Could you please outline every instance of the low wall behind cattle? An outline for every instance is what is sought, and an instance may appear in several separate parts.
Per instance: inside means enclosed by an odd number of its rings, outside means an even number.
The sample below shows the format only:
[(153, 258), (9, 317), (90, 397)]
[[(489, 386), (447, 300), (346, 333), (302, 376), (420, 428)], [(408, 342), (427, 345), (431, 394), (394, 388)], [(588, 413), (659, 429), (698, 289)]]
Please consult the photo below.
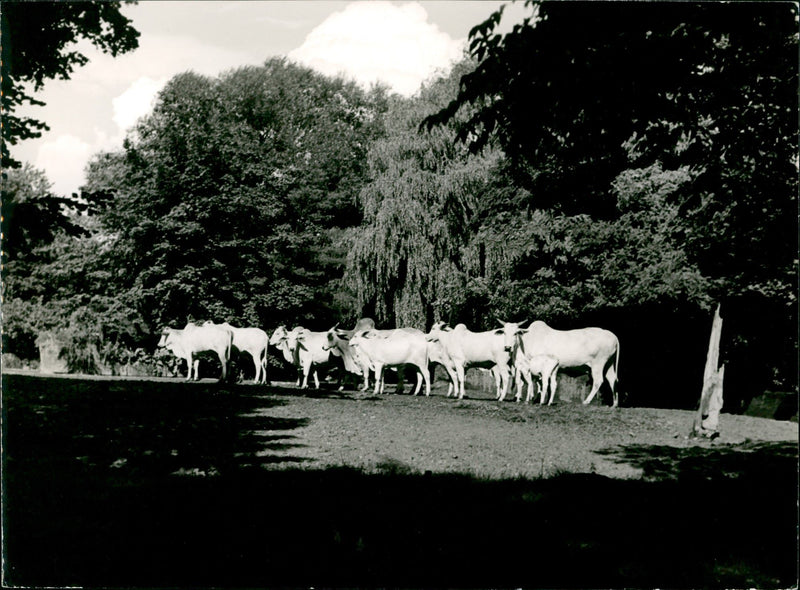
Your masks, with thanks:
[[(591, 388), (588, 374), (568, 374), (560, 371), (558, 381), (554, 403), (581, 403), (588, 395)], [(495, 384), (491, 373), (477, 369), (469, 369), (466, 375), (466, 390), (479, 390), (493, 393), (495, 389)], [(602, 396), (597, 395), (591, 404), (602, 404)], [(537, 386), (535, 401), (539, 400), (540, 391)], [(527, 386), (525, 386), (525, 395), (527, 395)]]

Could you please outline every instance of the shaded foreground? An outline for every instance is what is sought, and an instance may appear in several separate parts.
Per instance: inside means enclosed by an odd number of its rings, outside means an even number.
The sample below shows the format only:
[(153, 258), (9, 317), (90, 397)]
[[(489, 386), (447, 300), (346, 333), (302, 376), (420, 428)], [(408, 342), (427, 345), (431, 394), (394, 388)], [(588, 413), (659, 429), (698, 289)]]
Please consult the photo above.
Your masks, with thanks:
[[(350, 468), (322, 469), (294, 453), (307, 416), (269, 416), (269, 407), (291, 407), (291, 398), (274, 389), (153, 381), (50, 379), (6, 374), (3, 386), (5, 583), (10, 585), (169, 586), (379, 585), (585, 587), (659, 586), (680, 587), (787, 587), (797, 583), (797, 442), (749, 443), (734, 446), (678, 448), (641, 443), (603, 451), (609, 459), (641, 467), (645, 476), (642, 480), (616, 480), (595, 475), (566, 473), (547, 479), (488, 480), (460, 474), (415, 473), (403, 464), (388, 462), (367, 473)], [(716, 501), (716, 518), (706, 511)]]

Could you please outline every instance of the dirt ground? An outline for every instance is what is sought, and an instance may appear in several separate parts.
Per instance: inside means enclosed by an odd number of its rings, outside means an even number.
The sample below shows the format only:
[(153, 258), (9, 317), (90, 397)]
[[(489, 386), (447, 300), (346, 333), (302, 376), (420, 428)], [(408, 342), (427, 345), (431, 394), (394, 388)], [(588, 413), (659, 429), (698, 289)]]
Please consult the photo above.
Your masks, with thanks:
[(669, 446), (678, 449), (717, 448), (749, 442), (798, 440), (798, 423), (726, 414), (721, 415), (721, 436), (713, 441), (688, 439), (695, 412), (646, 408), (616, 408), (566, 403), (550, 406), (509, 401), (497, 402), (484, 392), (470, 392), (471, 399), (447, 399), (440, 391), (430, 397), (388, 394), (377, 397), (370, 394), (300, 391), (287, 384), (287, 391), (280, 398), (285, 404), (254, 412), (275, 417), (308, 416), (307, 426), (293, 433), (290, 454), (306, 459), (316, 468), (351, 465), (368, 471), (391, 468), (421, 472), (446, 473), (457, 472), (492, 478), (522, 477), (531, 478), (547, 477), (566, 472), (591, 473), (617, 478), (638, 478), (643, 476), (643, 468), (615, 458), (614, 450), (632, 444)]
[(722, 414), (720, 437), (713, 441), (688, 439), (693, 412), (646, 408), (620, 408), (564, 402), (551, 407), (494, 401), (492, 393), (468, 391), (469, 400), (447, 399), (438, 388), (430, 398), (298, 389), (288, 384), (261, 386), (111, 377), (52, 377), (6, 371), (3, 376), (4, 582), (13, 586), (160, 587), (565, 587), (784, 588), (797, 583), (797, 423)]
[[(396, 471), (407, 473), (465, 473), (481, 478), (545, 478), (564, 473), (593, 473), (613, 478), (632, 479), (648, 477), (640, 464), (622, 459), (621, 449), (634, 445), (671, 447), (688, 453), (693, 449), (721, 449), (762, 442), (799, 441), (798, 423), (722, 413), (719, 437), (713, 441), (689, 438), (695, 412), (654, 408), (613, 408), (597, 403), (587, 406), (573, 402), (562, 402), (549, 406), (513, 402), (512, 395), (504, 402), (495, 401), (492, 391), (469, 390), (465, 399), (446, 398), (443, 383), (438, 383), (430, 397), (393, 393), (393, 384), (386, 388), (391, 393), (375, 396), (371, 392), (337, 391), (328, 383), (321, 388), (301, 390), (292, 383), (280, 382), (268, 387), (245, 384), (233, 386), (233, 391), (250, 401), (241, 411), (242, 424), (269, 424), (301, 417), (303, 426), (280, 434), (281, 445), (275, 445), (276, 432), (261, 428), (240, 430), (238, 437), (265, 441), (261, 450), (251, 449), (252, 460), (269, 454), (274, 460), (262, 464), (271, 468), (298, 467), (317, 469), (348, 466), (369, 472)], [(196, 384), (170, 378), (141, 378), (60, 376), (51, 382), (68, 384), (97, 383), (125, 392), (146, 391), (157, 393), (164, 387), (191, 392), (193, 387), (230, 393), (209, 378)], [(204, 474), (203, 467), (183, 466), (181, 474)], [(247, 453), (238, 454), (242, 465), (248, 465)], [(280, 461), (282, 455), (291, 460)]]

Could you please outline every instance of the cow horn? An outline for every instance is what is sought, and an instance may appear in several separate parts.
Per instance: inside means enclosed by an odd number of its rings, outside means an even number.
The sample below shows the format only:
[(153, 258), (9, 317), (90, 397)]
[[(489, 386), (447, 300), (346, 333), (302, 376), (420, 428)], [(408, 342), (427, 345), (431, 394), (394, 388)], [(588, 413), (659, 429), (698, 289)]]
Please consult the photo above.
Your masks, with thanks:
[(529, 320), (526, 319), (524, 320), (518, 324), (518, 327), (522, 327), (524, 324), (528, 323)]
[(499, 316), (495, 316), (498, 322), (504, 327), (505, 327), (506, 322), (500, 319)]

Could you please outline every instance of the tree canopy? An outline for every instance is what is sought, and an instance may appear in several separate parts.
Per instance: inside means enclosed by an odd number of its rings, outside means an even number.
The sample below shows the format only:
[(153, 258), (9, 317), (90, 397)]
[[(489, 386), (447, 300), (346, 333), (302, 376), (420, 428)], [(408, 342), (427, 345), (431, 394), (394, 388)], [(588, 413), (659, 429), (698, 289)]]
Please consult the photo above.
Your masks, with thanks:
[(5, 167), (16, 167), (21, 164), (9, 156), (8, 146), (23, 140), (38, 137), (49, 128), (45, 122), (29, 117), (21, 117), (14, 114), (17, 107), (25, 104), (42, 106), (44, 103), (34, 97), (48, 79), (69, 79), (75, 68), (87, 64), (88, 58), (74, 47), (74, 43), (81, 39), (87, 40), (100, 50), (114, 56), (137, 48), (139, 33), (131, 25), (131, 21), (119, 12), (121, 2), (36, 2), (4, 1), (0, 17), (2, 36), (2, 160)]
[[(361, 222), (354, 188), (360, 185), (366, 147), (380, 130), (378, 123), (384, 93), (379, 88), (369, 95), (352, 83), (325, 77), (281, 59), (272, 59), (263, 66), (238, 68), (213, 79), (188, 72), (174, 77), (162, 91), (152, 114), (140, 122), (121, 153), (104, 155), (91, 165), (87, 189), (115, 193), (114, 205), (101, 216), (103, 225), (113, 236), (116, 254), (124, 265), (123, 288), (134, 293), (139, 308), (153, 328), (197, 317), (260, 325), (275, 317), (290, 319), (331, 316), (332, 286), (342, 274), (337, 262), (345, 255), (334, 238), (346, 228)], [(116, 172), (110, 178), (107, 171), (111, 165)]]

